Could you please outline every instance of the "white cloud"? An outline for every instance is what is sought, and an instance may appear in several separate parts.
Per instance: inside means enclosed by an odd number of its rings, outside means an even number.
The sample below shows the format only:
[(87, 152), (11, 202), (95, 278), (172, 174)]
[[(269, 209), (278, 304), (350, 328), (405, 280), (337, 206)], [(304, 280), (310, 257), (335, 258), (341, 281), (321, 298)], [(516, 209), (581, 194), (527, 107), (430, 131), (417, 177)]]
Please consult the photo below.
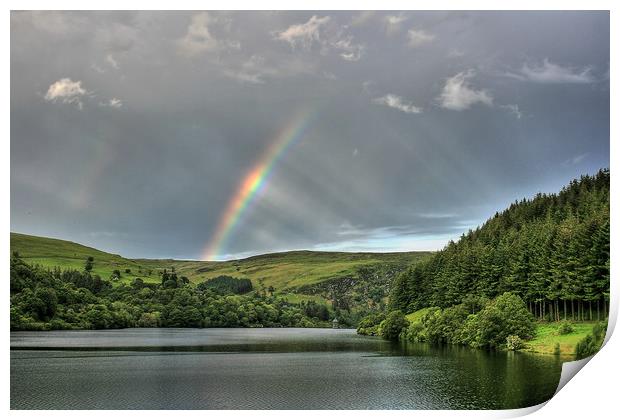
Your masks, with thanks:
[(354, 44), (352, 36), (346, 36), (348, 37), (340, 38), (330, 44), (335, 49), (340, 51), (340, 57), (346, 61), (359, 61), (364, 53), (365, 47), (361, 44)]
[(429, 33), (423, 30), (410, 29), (407, 34), (408, 41), (408, 45), (413, 48), (418, 47), (431, 42), (435, 39), (435, 35)]
[(591, 83), (595, 81), (592, 71), (592, 67), (588, 66), (581, 69), (566, 67), (556, 64), (544, 58), (542, 65), (537, 65), (531, 66), (526, 63), (522, 67), (517, 73), (507, 73), (508, 76), (521, 80), (539, 83), (569, 83), (578, 84)]
[(315, 44), (319, 44), (321, 54), (327, 54), (334, 51), (345, 61), (359, 61), (363, 55), (365, 50), (365, 46), (354, 42), (353, 36), (342, 34), (347, 26), (335, 31), (332, 26), (331, 31), (323, 30), (331, 20), (330, 16), (318, 17), (314, 15), (306, 22), (302, 24), (296, 24), (289, 26), (286, 30), (273, 33), (274, 39), (287, 42), (290, 44), (293, 49), (298, 48), (309, 50)]
[(288, 42), (294, 49), (298, 46), (306, 49), (310, 48), (314, 42), (320, 42), (320, 28), (330, 21), (330, 16), (318, 17), (314, 14), (306, 23), (300, 24), (296, 24), (289, 26), (286, 30), (275, 33), (274, 37), (279, 40)]
[(49, 102), (56, 103), (75, 104), (79, 109), (83, 109), (82, 98), (86, 95), (88, 95), (88, 91), (82, 87), (82, 81), (74, 81), (69, 78), (63, 78), (50, 85), (44, 97), (45, 100)]
[(117, 70), (120, 68), (119, 62), (116, 60), (112, 54), (107, 54), (106, 57), (106, 62), (113, 68)]
[(588, 152), (581, 154), (573, 157), (563, 162), (564, 165), (576, 165), (583, 161), (589, 154)]
[(437, 99), (443, 108), (459, 111), (465, 110), (478, 103), (484, 104), (488, 106), (493, 106), (493, 97), (485, 90), (476, 90), (470, 86), (468, 80), (472, 78), (475, 74), (473, 70), (465, 72), (461, 72), (447, 80), (440, 95)]
[(98, 105), (108, 107), (115, 108), (117, 109), (122, 107), (123, 105), (122, 100), (119, 99), (114, 97), (106, 102), (102, 102)]
[(511, 113), (518, 119), (521, 119), (523, 115), (522, 111), (520, 110), (518, 105), (516, 104), (508, 104), (504, 105), (500, 105), (500, 107), (506, 109)]
[(404, 23), (408, 18), (402, 14), (398, 15), (389, 15), (385, 17), (386, 31), (388, 35), (392, 35), (398, 32), (400, 32), (403, 21)]
[(217, 39), (212, 33), (211, 26), (219, 21), (208, 13), (204, 12), (193, 16), (184, 37), (177, 41), (180, 52), (190, 56), (195, 56), (205, 52), (229, 49), (240, 49), (240, 44), (238, 41), (224, 40)]
[(413, 103), (393, 94), (388, 94), (384, 96), (375, 99), (372, 101), (376, 104), (390, 107), (398, 110), (405, 113), (417, 114), (422, 112), (422, 108), (415, 106)]

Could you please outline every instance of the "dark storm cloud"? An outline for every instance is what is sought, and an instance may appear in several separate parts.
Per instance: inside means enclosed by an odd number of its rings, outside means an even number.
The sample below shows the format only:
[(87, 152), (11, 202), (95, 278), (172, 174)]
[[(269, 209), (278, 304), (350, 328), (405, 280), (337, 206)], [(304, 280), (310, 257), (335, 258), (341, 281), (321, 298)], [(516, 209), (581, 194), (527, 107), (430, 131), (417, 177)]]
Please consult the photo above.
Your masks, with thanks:
[(574, 177), (609, 165), (609, 14), (602, 12), (511, 12), (499, 13), (395, 12), (391, 13), (297, 12), (216, 13), (192, 12), (13, 12), (11, 18), (11, 230), (69, 239), (129, 256), (200, 258), (239, 183), (290, 120), (303, 108), (315, 116), (304, 135), (275, 165), (269, 180), (229, 235), (221, 257), (288, 249), (381, 250), (436, 249), (515, 200), (542, 191), (555, 191)]

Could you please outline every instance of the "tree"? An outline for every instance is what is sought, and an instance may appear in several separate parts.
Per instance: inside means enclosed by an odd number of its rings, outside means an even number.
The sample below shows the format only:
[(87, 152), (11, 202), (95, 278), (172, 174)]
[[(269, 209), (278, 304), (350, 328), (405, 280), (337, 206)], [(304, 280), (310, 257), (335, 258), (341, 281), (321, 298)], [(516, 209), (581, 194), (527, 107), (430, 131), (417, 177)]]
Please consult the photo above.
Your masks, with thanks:
[(400, 334), (404, 328), (406, 328), (409, 324), (402, 311), (396, 310), (398, 311), (393, 311), (388, 314), (385, 320), (381, 322), (379, 329), (381, 337), (387, 340), (395, 341), (399, 339)]
[(513, 335), (525, 339), (531, 338), (535, 332), (535, 325), (533, 317), (520, 297), (510, 292), (506, 292), (494, 300), (481, 311), (477, 316), (477, 336), (474, 342), (477, 346), (499, 347), (505, 343), (508, 336)]

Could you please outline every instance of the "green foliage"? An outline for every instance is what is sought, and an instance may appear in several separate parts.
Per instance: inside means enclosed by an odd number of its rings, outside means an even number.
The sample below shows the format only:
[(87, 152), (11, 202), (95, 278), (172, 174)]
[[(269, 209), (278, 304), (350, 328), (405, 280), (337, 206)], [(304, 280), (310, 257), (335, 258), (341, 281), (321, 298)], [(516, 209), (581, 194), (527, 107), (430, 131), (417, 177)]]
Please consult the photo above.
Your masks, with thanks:
[(477, 336), (473, 343), (478, 346), (488, 346), (497, 348), (502, 344), (506, 342), (506, 338), (510, 335), (515, 335), (527, 339), (532, 337), (535, 332), (535, 327), (534, 318), (520, 297), (512, 293), (506, 293), (503, 294), (489, 304), (478, 314), (477, 319), (478, 327)]
[(575, 348), (575, 355), (577, 360), (594, 355), (599, 350), (602, 345), (607, 327), (607, 325), (603, 323), (597, 323), (593, 328), (591, 333), (586, 336), (585, 338), (578, 342)]
[(515, 351), (520, 349), (524, 347), (524, 344), (522, 339), (517, 335), (508, 335), (506, 339), (506, 349), (508, 350)]
[(535, 330), (533, 316), (529, 313), (523, 301), (516, 294), (506, 293), (489, 302), (476, 314), (472, 314), (467, 310), (472, 308), (462, 304), (443, 309), (436, 307), (428, 309), (419, 322), (411, 323), (404, 336), (411, 341), (425, 341), (433, 343), (444, 343), (463, 344), (475, 347), (488, 347), (499, 348), (506, 345), (509, 336), (517, 337), (521, 340), (533, 337)]
[[(389, 309), (412, 312), (424, 307), (434, 306), (448, 308), (463, 303), (468, 314), (476, 314), (485, 304), (484, 299), (492, 299), (506, 292), (514, 293), (524, 300), (529, 311), (541, 320), (558, 321), (563, 318), (578, 321), (606, 319), (609, 298), (609, 185), (610, 177), (609, 170), (603, 169), (593, 176), (585, 176), (571, 182), (557, 194), (538, 194), (532, 199), (515, 202), (503, 212), (497, 213), (480, 227), (463, 234), (457, 242), (451, 242), (441, 251), (398, 275), (391, 286)], [(431, 328), (431, 337), (445, 337), (445, 333), (437, 335)]]
[(63, 240), (11, 233), (11, 252), (17, 252), (26, 263), (51, 269), (58, 267), (82, 271), (87, 257), (94, 257), (93, 274), (107, 280), (112, 279), (114, 269), (131, 270), (131, 275), (124, 274), (114, 285), (128, 284), (136, 277), (140, 277), (148, 284), (161, 284), (161, 273), (165, 270), (169, 273), (173, 267), (179, 278), (186, 277), (190, 283), (196, 284), (218, 276), (226, 276), (251, 279), (255, 289), (266, 292), (271, 287), (275, 295), (302, 294), (307, 301), (310, 295), (316, 296), (315, 301), (331, 300), (329, 282), (350, 279), (355, 283), (345, 296), (356, 310), (370, 307), (382, 311), (388, 286), (396, 275), (412, 263), (430, 256), (430, 252), (370, 253), (295, 251), (260, 255), (240, 260), (226, 261), (200, 261), (129, 259)]
[(212, 289), (221, 294), (242, 294), (250, 292), (253, 288), (251, 280), (247, 279), (243, 279), (227, 276), (219, 276), (198, 284), (197, 289), (201, 290)]
[(381, 312), (377, 313), (372, 313), (362, 318), (358, 324), (357, 333), (361, 335), (375, 336), (379, 335), (379, 325), (385, 318), (385, 314)]
[(89, 329), (123, 328), (132, 327), (304, 327), (329, 326), (329, 312), (325, 305), (310, 303), (292, 304), (279, 298), (251, 292), (240, 295), (219, 294), (217, 289), (191, 286), (185, 276), (177, 276), (175, 271), (163, 271), (161, 285), (149, 284), (136, 277), (129, 286), (121, 284), (116, 287), (89, 272), (49, 270), (27, 264), (19, 258), (13, 257), (11, 261), (11, 303), (10, 318), (12, 330)]
[(563, 322), (559, 325), (558, 329), (558, 333), (561, 335), (566, 335), (572, 333), (574, 330), (573, 326), (571, 323), (567, 322)]
[(394, 341), (398, 340), (401, 333), (409, 324), (409, 321), (407, 321), (402, 311), (391, 311), (387, 316), (380, 324), (379, 329), (379, 333), (382, 338), (389, 340)]
[(598, 351), (599, 347), (596, 343), (592, 335), (587, 335), (583, 340), (578, 343), (575, 349), (576, 361), (583, 358), (588, 357), (594, 354)]

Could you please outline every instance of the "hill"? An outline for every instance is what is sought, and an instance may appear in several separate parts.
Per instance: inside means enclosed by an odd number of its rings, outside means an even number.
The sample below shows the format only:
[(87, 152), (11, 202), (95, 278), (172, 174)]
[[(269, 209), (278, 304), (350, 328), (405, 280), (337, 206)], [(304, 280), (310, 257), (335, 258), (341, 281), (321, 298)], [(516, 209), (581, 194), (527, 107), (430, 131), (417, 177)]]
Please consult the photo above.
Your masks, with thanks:
[(219, 262), (143, 259), (129, 259), (72, 242), (11, 232), (11, 252), (17, 252), (23, 261), (44, 267), (83, 270), (87, 257), (93, 257), (93, 274), (107, 280), (115, 277), (114, 270), (120, 271), (120, 277), (114, 284), (128, 284), (136, 278), (140, 278), (146, 283), (160, 283), (160, 272), (174, 269), (179, 276), (187, 277), (191, 283), (199, 283), (222, 275), (250, 279), (257, 290), (270, 291), (288, 298), (294, 302), (302, 300), (333, 300), (336, 293), (338, 299), (364, 299), (363, 293), (353, 292), (353, 288), (366, 289), (370, 294), (373, 285), (381, 290), (374, 290), (375, 295), (385, 296), (390, 282), (396, 274), (411, 264), (430, 255), (428, 252), (380, 253), (362, 253), (294, 251), (260, 255), (243, 259)]

